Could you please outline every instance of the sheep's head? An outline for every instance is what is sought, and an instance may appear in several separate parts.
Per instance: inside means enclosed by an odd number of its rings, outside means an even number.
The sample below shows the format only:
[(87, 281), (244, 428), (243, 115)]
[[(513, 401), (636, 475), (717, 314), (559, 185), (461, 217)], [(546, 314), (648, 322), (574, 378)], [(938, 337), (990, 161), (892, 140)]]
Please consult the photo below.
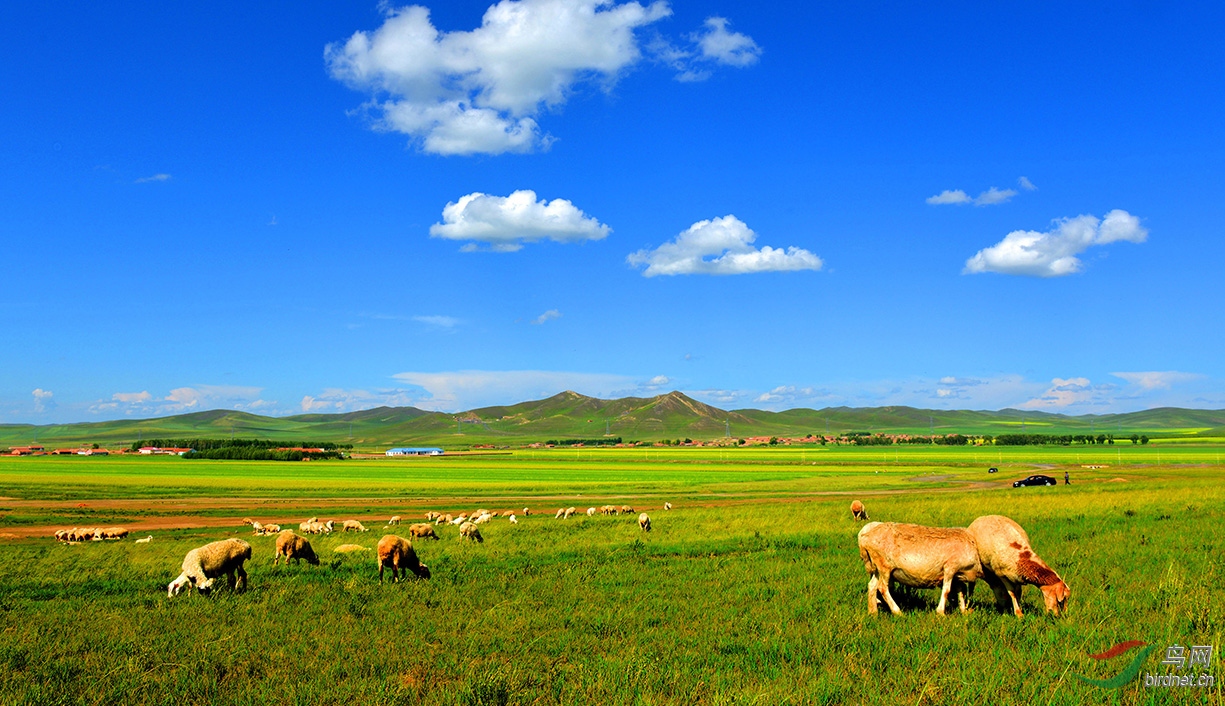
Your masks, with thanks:
[(428, 566), (424, 564), (418, 564), (417, 568), (413, 569), (414, 574), (420, 578), (425, 579), (431, 578), (431, 574), (430, 570)]
[(1046, 608), (1048, 612), (1058, 616), (1066, 613), (1067, 601), (1070, 595), (1070, 590), (1066, 583), (1061, 580), (1055, 583), (1039, 587), (1043, 594)]
[(190, 586), (190, 579), (184, 574), (182, 574), (168, 584), (168, 599), (178, 595)]
[(309, 545), (304, 548), (303, 556), (309, 564), (318, 566), (320, 562), (317, 556)]
[(203, 595), (209, 595), (216, 581), (210, 577), (197, 585), (197, 590)]

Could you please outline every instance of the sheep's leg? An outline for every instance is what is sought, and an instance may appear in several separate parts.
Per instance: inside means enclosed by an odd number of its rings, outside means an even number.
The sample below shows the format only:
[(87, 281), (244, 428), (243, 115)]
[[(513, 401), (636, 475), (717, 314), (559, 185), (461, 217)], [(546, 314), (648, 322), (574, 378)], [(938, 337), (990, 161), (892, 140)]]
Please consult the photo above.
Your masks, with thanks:
[(380, 562), (379, 569), (379, 580), (381, 584), (383, 582), (384, 572), (384, 567), (383, 563)]
[(974, 583), (962, 583), (959, 588), (958, 593), (958, 599), (960, 612), (964, 614), (972, 612), (968, 605), (968, 600), (974, 588)]
[(890, 587), (892, 568), (882, 570), (878, 568), (878, 590), (893, 614), (896, 615), (901, 615), (902, 611), (891, 595)]
[(1010, 599), (1014, 614), (1018, 617), (1023, 617), (1021, 605), (1021, 595), (1023, 584), (1015, 583), (1011, 581), (1005, 580), (1004, 585), (1007, 594)]
[(878, 592), (878, 580), (876, 576), (872, 575), (868, 583), (868, 610), (869, 614), (877, 614), (879, 597)]
[(238, 585), (240, 589), (245, 591), (247, 587), (247, 574), (243, 566), (240, 565), (235, 568), (238, 578)]
[(946, 570), (942, 587), (940, 600), (937, 609), (937, 613), (941, 615), (945, 615), (949, 594), (952, 589), (953, 579), (953, 572)]

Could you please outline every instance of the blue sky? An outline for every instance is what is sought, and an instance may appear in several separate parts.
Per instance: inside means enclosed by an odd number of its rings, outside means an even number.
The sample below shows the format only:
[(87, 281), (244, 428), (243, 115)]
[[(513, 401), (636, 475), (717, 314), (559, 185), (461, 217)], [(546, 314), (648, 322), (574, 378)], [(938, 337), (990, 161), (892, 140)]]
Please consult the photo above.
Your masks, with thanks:
[(364, 3), (246, 3), (200, 9), (149, 3), (107, 7), (31, 4), (3, 9), (6, 106), (0, 113), (0, 233), (5, 259), (0, 291), (0, 422), (57, 423), (231, 408), (278, 415), (404, 405), (449, 411), (540, 398), (569, 388), (593, 396), (649, 395), (676, 389), (725, 408), (908, 405), (933, 408), (1028, 408), (1079, 415), (1164, 406), (1225, 408), (1222, 292), (1225, 150), (1223, 12), (1212, 4), (1155, 6), (1137, 4), (894, 7), (887, 4), (676, 2), (647, 4), (556, 0), (399, 5)]

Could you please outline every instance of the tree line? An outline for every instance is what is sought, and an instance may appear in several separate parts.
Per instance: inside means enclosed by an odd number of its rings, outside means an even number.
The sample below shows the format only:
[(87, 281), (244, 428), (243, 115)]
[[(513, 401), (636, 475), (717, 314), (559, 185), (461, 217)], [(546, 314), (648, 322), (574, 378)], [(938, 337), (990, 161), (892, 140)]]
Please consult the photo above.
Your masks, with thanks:
[(352, 444), (338, 444), (334, 442), (292, 441), (281, 441), (250, 439), (214, 439), (206, 438), (178, 439), (168, 438), (166, 439), (152, 439), (132, 442), (129, 449), (134, 452), (143, 447), (174, 448), (188, 448), (200, 452), (228, 448), (261, 450), (273, 450), (287, 447), (310, 448), (318, 448), (330, 451), (349, 450), (353, 448)]

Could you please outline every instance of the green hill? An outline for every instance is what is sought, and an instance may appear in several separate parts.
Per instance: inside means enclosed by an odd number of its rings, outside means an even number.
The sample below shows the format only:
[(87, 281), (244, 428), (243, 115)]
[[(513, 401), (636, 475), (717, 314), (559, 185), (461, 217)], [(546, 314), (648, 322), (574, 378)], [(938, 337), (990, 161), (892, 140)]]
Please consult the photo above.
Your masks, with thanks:
[(818, 410), (801, 408), (780, 412), (746, 409), (728, 411), (700, 402), (676, 391), (654, 397), (605, 400), (566, 391), (545, 399), (452, 413), (431, 412), (411, 407), (385, 407), (340, 414), (306, 414), (283, 417), (267, 417), (238, 411), (216, 410), (149, 419), (50, 425), (0, 425), (0, 446), (40, 443), (50, 448), (95, 443), (113, 446), (154, 438), (256, 438), (276, 440), (350, 443), (359, 448), (379, 448), (391, 445), (437, 445), (452, 447), (479, 444), (517, 444), (554, 439), (620, 437), (627, 440), (710, 439), (730, 434), (736, 437), (761, 436), (803, 437), (810, 434), (879, 433), (996, 435), (1013, 432), (1049, 434), (1109, 433), (1122, 438), (1139, 432), (1154, 436), (1219, 436), (1225, 433), (1225, 410), (1162, 408), (1124, 414), (1074, 416), (1010, 409), (997, 411), (927, 410), (901, 406), (869, 408), (832, 407)]

